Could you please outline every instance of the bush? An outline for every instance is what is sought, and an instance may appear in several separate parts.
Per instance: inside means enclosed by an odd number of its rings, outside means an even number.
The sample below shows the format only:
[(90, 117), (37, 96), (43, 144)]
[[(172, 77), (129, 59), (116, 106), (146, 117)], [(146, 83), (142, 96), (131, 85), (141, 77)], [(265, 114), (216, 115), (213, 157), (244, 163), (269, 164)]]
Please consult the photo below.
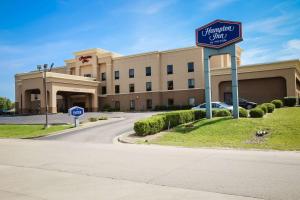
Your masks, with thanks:
[(219, 109), (221, 110), (217, 110), (215, 116), (218, 117), (224, 117), (231, 116), (231, 112), (229, 110), (225, 109)]
[(198, 120), (206, 117), (206, 112), (203, 110), (194, 110), (194, 116), (195, 120)]
[(148, 120), (141, 120), (134, 123), (134, 130), (136, 134), (140, 136), (144, 136), (148, 134), (149, 132), (149, 125)]
[(251, 109), (249, 113), (251, 118), (262, 118), (264, 116), (264, 112), (261, 108), (257, 107), (253, 109)]
[(264, 103), (263, 106), (264, 104), (267, 108), (267, 112), (269, 113), (272, 113), (274, 111), (275, 107), (275, 105), (271, 103)]
[(292, 107), (296, 105), (297, 103), (297, 97), (285, 97), (283, 102), (284, 106)]
[(90, 123), (91, 122), (95, 122), (98, 121), (98, 118), (96, 117), (93, 117), (89, 118)]
[(280, 108), (284, 105), (283, 104), (282, 100), (276, 99), (271, 102), (271, 103), (275, 105), (275, 108)]
[(266, 114), (268, 111), (268, 109), (266, 105), (262, 104), (258, 105), (257, 108), (260, 108), (263, 112), (263, 114)]
[(105, 116), (101, 116), (97, 119), (100, 120), (106, 120), (109, 119)]
[(239, 108), (239, 117), (243, 118), (247, 118), (248, 116), (248, 111), (247, 110), (243, 108)]

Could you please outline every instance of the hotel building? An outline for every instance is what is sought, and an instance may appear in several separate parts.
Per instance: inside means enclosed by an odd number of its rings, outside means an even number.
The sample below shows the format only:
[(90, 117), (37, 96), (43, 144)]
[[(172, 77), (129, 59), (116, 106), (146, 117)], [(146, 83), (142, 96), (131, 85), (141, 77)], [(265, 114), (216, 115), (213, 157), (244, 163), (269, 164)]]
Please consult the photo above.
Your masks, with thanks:
[[(109, 107), (116, 110), (125, 111), (141, 111), (152, 110), (157, 106), (179, 106), (196, 105), (205, 102), (204, 89), (203, 47), (190, 47), (164, 51), (157, 51), (125, 56), (109, 51), (101, 49), (92, 49), (76, 52), (73, 59), (65, 60), (65, 66), (54, 68), (46, 74), (46, 81), (49, 112), (53, 113), (62, 112), (67, 112), (68, 108), (76, 105), (83, 107), (88, 111), (99, 111)], [(300, 60), (281, 61), (277, 62), (240, 66), (240, 62), (242, 50), (237, 46), (238, 57), (236, 57), (238, 65), (239, 97), (259, 103), (268, 102), (274, 99), (281, 99), (287, 96), (300, 96)], [(35, 71), (27, 73), (15, 74), (16, 112), (21, 113), (41, 113), (45, 111), (45, 106), (42, 71)], [(230, 102), (231, 98), (231, 86), (230, 55), (219, 55), (210, 58), (212, 93), (212, 100)]]

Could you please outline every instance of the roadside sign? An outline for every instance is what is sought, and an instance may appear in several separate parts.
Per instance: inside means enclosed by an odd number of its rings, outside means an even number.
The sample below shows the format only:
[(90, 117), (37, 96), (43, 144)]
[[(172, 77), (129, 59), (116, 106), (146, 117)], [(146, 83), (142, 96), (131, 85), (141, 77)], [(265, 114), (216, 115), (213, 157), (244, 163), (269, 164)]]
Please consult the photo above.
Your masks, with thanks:
[(69, 115), (73, 117), (74, 117), (74, 121), (75, 127), (78, 127), (79, 125), (79, 117), (83, 116), (84, 114), (84, 108), (78, 107), (79, 106), (75, 106), (69, 109)]
[(239, 42), (243, 40), (242, 35), (242, 26), (241, 22), (230, 21), (222, 20), (216, 20), (212, 22), (197, 29), (196, 30), (196, 45), (199, 46), (217, 49), (222, 48), (231, 44)]

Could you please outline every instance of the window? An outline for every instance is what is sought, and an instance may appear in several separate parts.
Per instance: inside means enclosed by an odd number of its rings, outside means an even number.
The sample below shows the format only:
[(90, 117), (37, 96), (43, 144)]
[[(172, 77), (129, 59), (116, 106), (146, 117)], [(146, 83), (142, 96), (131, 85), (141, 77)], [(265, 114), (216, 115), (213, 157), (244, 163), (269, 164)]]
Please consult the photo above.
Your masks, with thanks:
[(101, 80), (104, 81), (106, 80), (106, 73), (104, 72), (105, 73), (101, 73)]
[(91, 74), (84, 74), (84, 77), (91, 77)]
[(146, 104), (148, 110), (151, 110), (152, 108), (152, 99), (147, 99)]
[(188, 79), (188, 88), (194, 88), (195, 87), (195, 83), (194, 79)]
[(167, 65), (167, 74), (173, 74), (173, 65)]
[(119, 71), (115, 71), (114, 73), (115, 77), (115, 80), (119, 80)]
[(151, 66), (147, 66), (149, 67), (146, 67), (146, 76), (151, 76)]
[(134, 89), (134, 84), (129, 84), (129, 92), (134, 92), (135, 88)]
[(134, 100), (130, 100), (130, 110), (135, 110), (135, 101)]
[(173, 106), (174, 104), (174, 100), (172, 99), (168, 99), (168, 106)]
[(188, 101), (190, 102), (188, 102), (190, 106), (195, 106), (195, 98), (194, 97), (190, 97)]
[(101, 94), (104, 94), (102, 95), (106, 94), (106, 86), (102, 86), (102, 90)]
[(173, 81), (169, 81), (167, 82), (168, 90), (173, 90)]
[(146, 82), (146, 91), (151, 91), (152, 89), (152, 83), (150, 82)]
[(188, 72), (194, 72), (194, 62), (189, 62), (188, 64), (187, 62)]
[(129, 78), (134, 78), (134, 69), (129, 69)]
[(120, 109), (120, 102), (119, 101), (115, 101), (115, 110), (119, 111)]
[(120, 93), (120, 86), (119, 85), (115, 85), (115, 92), (116, 94)]

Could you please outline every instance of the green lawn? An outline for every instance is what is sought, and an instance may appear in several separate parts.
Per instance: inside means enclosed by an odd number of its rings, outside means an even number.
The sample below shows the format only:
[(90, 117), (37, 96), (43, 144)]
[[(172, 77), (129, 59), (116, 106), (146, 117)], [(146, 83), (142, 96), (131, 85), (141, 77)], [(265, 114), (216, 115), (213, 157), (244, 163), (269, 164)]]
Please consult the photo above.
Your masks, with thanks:
[(42, 136), (48, 135), (57, 131), (58, 131), (70, 128), (72, 126), (70, 125), (57, 125), (51, 126), (47, 129), (43, 129), (44, 126), (42, 125), (0, 125), (0, 138), (28, 138)]
[[(273, 113), (265, 115), (264, 118), (260, 118), (256, 119), (252, 118), (241, 118), (237, 120), (230, 118), (214, 118), (210, 120), (204, 119), (198, 121), (194, 123), (194, 127), (187, 128), (183, 125), (176, 127), (170, 132), (150, 142), (151, 143), (163, 145), (171, 145), (191, 147), (222, 147), (245, 148), (272, 149), (283, 150), (300, 150), (300, 107), (292, 107), (290, 108), (284, 108), (276, 109)], [(256, 137), (255, 135), (256, 131), (261, 129), (269, 131), (269, 133), (263, 137)]]

